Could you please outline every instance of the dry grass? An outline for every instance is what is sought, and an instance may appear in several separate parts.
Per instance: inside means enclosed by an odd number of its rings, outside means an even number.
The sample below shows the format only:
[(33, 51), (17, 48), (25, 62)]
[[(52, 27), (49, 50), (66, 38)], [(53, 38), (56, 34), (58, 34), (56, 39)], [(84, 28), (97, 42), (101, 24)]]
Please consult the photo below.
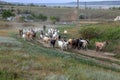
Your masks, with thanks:
[(31, 26), (33, 27), (36, 26), (32, 23), (23, 23), (22, 26), (26, 27), (30, 27)]
[[(48, 16), (49, 17), (55, 15), (53, 16), (58, 16), (59, 17), (63, 20), (65, 20), (71, 16), (73, 15), (74, 17), (74, 13), (76, 9), (77, 8), (56, 8), (42, 7), (38, 7), (24, 6), (14, 6), (14, 9), (17, 9), (15, 10), (20, 9), (22, 11), (28, 10), (36, 14), (40, 14), (41, 13)], [(101, 9), (97, 10), (99, 9), (84, 9), (86, 10), (82, 9), (79, 9), (79, 16), (81, 14), (88, 15), (86, 16), (90, 19), (95, 19), (99, 20), (97, 19), (102, 20), (109, 19), (113, 19), (120, 14), (120, 11), (118, 10), (108, 10), (104, 9), (106, 10)], [(5, 6), (10, 8), (12, 6)]]
[[(7, 50), (0, 50), (0, 71), (5, 71), (10, 73), (8, 74), (12, 74), (14, 73), (18, 74), (17, 79), (13, 79), (15, 80), (19, 79), (20, 80), (43, 80), (45, 79), (50, 80), (48, 79), (55, 80), (92, 80), (120, 80), (119, 74), (120, 72), (116, 72), (111, 70), (108, 70), (104, 69), (101, 67), (92, 66), (84, 62), (84, 60), (82, 64), (79, 60), (77, 60), (70, 56), (64, 54), (64, 52), (60, 52), (57, 50), (49, 49), (41, 47), (41, 46), (27, 44), (29, 43), (20, 39), (16, 39), (21, 42), (23, 46), (22, 46), (20, 50), (14, 50), (16, 51), (5, 49)], [(68, 34), (72, 35), (72, 37), (76, 37), (79, 36), (77, 31), (81, 28), (77, 27), (64, 27), (60, 30), (62, 31), (66, 29), (67, 31), (68, 29)], [(16, 31), (12, 30), (0, 30), (0, 36), (10, 36), (11, 33), (16, 33)], [(4, 80), (7, 78), (3, 79)], [(9, 80), (8, 77), (7, 79)], [(12, 78), (10, 79), (13, 80)], [(20, 79), (21, 78), (22, 78), (24, 79)], [(5, 75), (4, 73), (3, 75)], [(1, 76), (0, 78), (1, 80)]]
[(76, 27), (72, 29), (68, 29), (68, 34), (69, 34), (73, 37), (71, 38), (76, 38), (80, 37), (80, 33), (79, 35), (78, 30), (81, 28), (78, 27)]
[(5, 37), (10, 36), (11, 33), (16, 33), (18, 31), (12, 30), (0, 30), (0, 36), (7, 36)]
[[(78, 34), (78, 29), (79, 31), (81, 27), (79, 26), (74, 26), (76, 25), (72, 26), (66, 26), (68, 25), (59, 27), (58, 28), (60, 31), (60, 33), (68, 38), (79, 38), (80, 36), (79, 32)], [(63, 34), (64, 30), (67, 30), (69, 32), (65, 35)]]
[[(65, 56), (64, 52), (60, 52), (56, 50), (44, 48), (36, 45), (32, 45), (32, 46), (27, 42), (20, 39), (20, 40), (18, 38), (18, 41), (21, 41), (21, 42), (23, 46), (21, 50), (15, 50), (17, 51), (9, 50), (1, 50), (0, 53), (0, 70), (9, 72), (9, 74), (14, 74), (14, 72), (17, 76), (16, 80), (18, 79), (21, 80), (25, 80), (29, 79), (36, 80), (42, 80), (46, 79), (57, 80), (75, 80), (73, 79), (80, 80), (89, 80), (87, 79), (95, 80), (99, 80), (101, 76), (102, 80), (112, 80), (110, 79), (118, 80), (120, 79), (119, 74), (119, 72), (116, 72), (109, 70), (104, 69), (99, 67), (93, 66), (87, 65), (89, 64), (84, 64), (77, 60), (72, 57), (71, 57), (67, 55)], [(15, 78), (11, 78), (11, 80), (13, 79)], [(19, 79), (22, 78), (24, 79)]]
[(12, 22), (2, 21), (0, 21), (0, 36), (10, 36), (11, 32), (12, 33), (17, 31), (13, 30), (12, 31), (13, 27)]
[(12, 26), (11, 22), (4, 21), (0, 21), (0, 29), (2, 29), (11, 28)]
[[(90, 66), (86, 64), (82, 64), (74, 59), (70, 58), (53, 57), (42, 55), (36, 55), (36, 53), (30, 54), (27, 53), (23, 51), (4, 51), (0, 51), (0, 70), (8, 71), (9, 72), (16, 73), (18, 75), (17, 79), (22, 78), (26, 79), (27, 78), (34, 80), (38, 79), (42, 79), (42, 80), (47, 78), (48, 79), (56, 80), (57, 77), (57, 79), (66, 80), (70, 79), (83, 80), (89, 80), (87, 79), (95, 80), (93, 79), (99, 80), (101, 76), (101, 79), (104, 80), (110, 80), (111, 78), (117, 80), (119, 80), (119, 73), (111, 71), (112, 70), (107, 70), (93, 66)], [(4, 54), (2, 53), (4, 52)], [(40, 54), (39, 52), (38, 54)], [(23, 79), (19, 79), (21, 80)], [(55, 77), (56, 75), (56, 78)]]

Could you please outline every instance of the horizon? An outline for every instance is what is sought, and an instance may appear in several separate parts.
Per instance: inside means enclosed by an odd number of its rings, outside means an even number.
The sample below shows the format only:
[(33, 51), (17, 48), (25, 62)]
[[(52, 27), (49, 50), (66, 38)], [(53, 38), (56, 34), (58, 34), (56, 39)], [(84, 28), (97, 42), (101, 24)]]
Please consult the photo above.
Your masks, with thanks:
[[(17, 0), (0, 0), (1, 1), (3, 1), (13, 3), (63, 3), (76, 2), (78, 0), (61, 0), (56, 2), (56, 0), (40, 0), (42, 1), (38, 0), (21, 0), (23, 1), (19, 0), (15, 1)], [(100, 1), (120, 1), (118, 0), (79, 0), (79, 2), (87, 2)]]

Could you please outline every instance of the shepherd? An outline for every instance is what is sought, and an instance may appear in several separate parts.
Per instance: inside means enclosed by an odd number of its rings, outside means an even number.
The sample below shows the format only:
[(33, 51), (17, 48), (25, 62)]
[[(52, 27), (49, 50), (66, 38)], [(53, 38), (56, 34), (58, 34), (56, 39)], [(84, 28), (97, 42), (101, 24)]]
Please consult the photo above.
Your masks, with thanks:
[(47, 26), (43, 25), (43, 29), (45, 32), (46, 28), (46, 27)]

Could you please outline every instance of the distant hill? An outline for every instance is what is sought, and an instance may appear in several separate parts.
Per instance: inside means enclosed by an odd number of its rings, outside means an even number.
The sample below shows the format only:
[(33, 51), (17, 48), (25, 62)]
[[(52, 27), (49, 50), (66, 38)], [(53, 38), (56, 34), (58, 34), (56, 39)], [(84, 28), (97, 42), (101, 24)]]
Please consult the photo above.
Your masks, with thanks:
[[(120, 5), (120, 1), (92, 1), (90, 2), (81, 2), (78, 4), (82, 5), (86, 5), (84, 4), (91, 5)], [(69, 4), (76, 4), (76, 2), (69, 2), (71, 3), (66, 3)]]
[(0, 1), (0, 4), (6, 4), (8, 2), (2, 1)]
[(0, 1), (0, 5), (5, 5), (12, 4), (4, 1)]

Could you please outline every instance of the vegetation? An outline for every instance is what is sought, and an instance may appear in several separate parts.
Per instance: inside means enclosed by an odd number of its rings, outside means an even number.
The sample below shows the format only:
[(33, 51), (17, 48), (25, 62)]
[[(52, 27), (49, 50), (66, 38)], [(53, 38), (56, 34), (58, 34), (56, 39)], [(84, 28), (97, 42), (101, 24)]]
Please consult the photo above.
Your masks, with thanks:
[(86, 39), (98, 38), (102, 33), (100, 33), (102, 32), (97, 29), (93, 27), (85, 27), (87, 28), (82, 28), (80, 31), (81, 37), (85, 38)]
[[(60, 20), (69, 20), (69, 18), (73, 16), (75, 9), (76, 8), (59, 8), (55, 7), (57, 8), (42, 7), (39, 7), (35, 6), (37, 7), (27, 6), (14, 6), (14, 10), (17, 10), (15, 11), (19, 10), (18, 14), (19, 13), (21, 13), (25, 11), (28, 11), (35, 14), (36, 15), (43, 14), (49, 18), (51, 16), (59, 16)], [(104, 9), (106, 10), (100, 9), (85, 9), (87, 10), (83, 9), (79, 9), (79, 15), (84, 15), (87, 19), (91, 19), (104, 20), (109, 20), (107, 19), (111, 20), (115, 19), (114, 18), (120, 14), (120, 11), (117, 9), (113, 10), (109, 9), (108, 10)], [(5, 6), (8, 7), (12, 7), (10, 6)]]
[(46, 21), (47, 20), (47, 16), (43, 15), (44, 14), (39, 14), (38, 16), (38, 20), (39, 19), (42, 21)]
[(4, 10), (6, 11), (3, 11), (2, 16), (5, 20), (6, 18), (11, 16), (15, 16), (15, 14), (8, 10)]
[(4, 21), (0, 21), (0, 29), (6, 29), (7, 28), (8, 29), (12, 27), (12, 24), (9, 22)]
[(120, 7), (112, 7), (109, 9), (116, 10), (120, 10)]
[[(0, 53), (0, 64), (1, 62), (0, 69), (0, 79), (3, 80), (14, 80), (12, 79), (19, 80), (24, 80), (29, 79), (36, 80), (43, 79), (41, 80), (47, 79), (54, 80), (58, 79), (57, 80), (61, 79), (64, 80), (101, 80), (118, 80), (120, 79), (119, 70), (119, 69), (114, 71), (111, 71), (115, 69), (116, 68), (109, 68), (109, 66), (106, 66), (106, 68), (102, 67), (105, 65), (99, 66), (98, 63), (94, 63), (94, 60), (90, 60), (90, 59), (79, 56), (79, 58), (75, 58), (75, 55), (72, 53), (69, 55), (64, 52), (43, 47), (44, 46), (37, 44), (39, 43), (32, 44), (29, 42), (25, 41), (21, 39), (17, 39), (17, 41), (22, 43), (21, 49), (18, 49), (14, 51), (11, 49), (5, 50), (1, 50)], [(14, 40), (16, 39), (8, 38), (6, 40)], [(12, 36), (15, 38), (16, 35)], [(117, 70), (118, 72), (115, 72)], [(3, 39), (2, 37), (1, 39)]]
[[(17, 7), (19, 6), (14, 6), (14, 8), (11, 7), (13, 6), (4, 6), (7, 8), (5, 9), (10, 8), (12, 9), (10, 10), (15, 9), (13, 10), (19, 14), (26, 13), (37, 15), (35, 16), (37, 17), (33, 16), (35, 18), (33, 19), (38, 19), (39, 14), (42, 14), (43, 17), (46, 22), (46, 17), (49, 18), (52, 16), (59, 18), (56, 20), (62, 20), (60, 21), (65, 20), (63, 21), (68, 20), (72, 20), (73, 16), (74, 16), (75, 8), (56, 8), (58, 7), (54, 8), (45, 7), (31, 6), (21, 6)], [(88, 19), (99, 20), (103, 20), (101, 21), (106, 20), (114, 20), (114, 18), (120, 14), (120, 11), (117, 9), (113, 9), (115, 10), (111, 9), (105, 10), (101, 9), (97, 10), (99, 9), (85, 9), (87, 10), (83, 9), (79, 9), (78, 14), (79, 12), (79, 19)], [(54, 22), (56, 21), (54, 20), (53, 20)]]
[(90, 42), (89, 48), (91, 49), (95, 49), (95, 41), (108, 41), (109, 44), (107, 46), (104, 51), (112, 52), (118, 54), (114, 57), (120, 58), (120, 34), (119, 36), (120, 32), (120, 23), (118, 22), (103, 22), (105, 23), (93, 24), (83, 24), (79, 27), (68, 26), (64, 27), (66, 26), (62, 27), (59, 27), (61, 33), (62, 32), (65, 30), (66, 30), (68, 31), (67, 38), (81, 38), (79, 37), (86, 39), (88, 39)]
[[(70, 18), (74, 16), (75, 8), (68, 8), (60, 7), (62, 8), (57, 7), (51, 8), (47, 7), (29, 6), (21, 5), (17, 4), (20, 6), (14, 6), (14, 11), (19, 13), (28, 13), (32, 14), (32, 13), (36, 15), (43, 14), (49, 18), (51, 16), (59, 17), (60, 20), (70, 20)], [(89, 19), (98, 20), (103, 20), (101, 21), (106, 20), (114, 20), (114, 18), (120, 14), (120, 13), (119, 9), (104, 9), (106, 10), (102, 9), (79, 9), (78, 14), (79, 12), (78, 16), (79, 14), (79, 19), (84, 19), (82, 18), (87, 19), (85, 18)], [(6, 10), (8, 8), (12, 8), (12, 6), (6, 6), (8, 5), (4, 6), (3, 5), (3, 10), (5, 6)]]
[(50, 19), (53, 23), (54, 24), (59, 21), (60, 21), (60, 18), (59, 17), (51, 16), (50, 15)]
[(91, 47), (95, 46), (93, 45), (95, 41), (108, 41), (109, 43), (109, 44), (106, 48), (107, 51), (118, 53), (120, 52), (120, 42), (119, 44), (120, 40), (120, 34), (119, 36), (120, 32), (120, 28), (119, 23), (115, 22), (117, 23), (109, 23), (93, 25), (89, 26), (90, 27), (81, 28), (81, 30), (79, 31), (82, 37), (86, 39), (89, 39), (90, 40), (92, 45), (91, 46)]
[[(7, 29), (9, 24), (11, 28), (11, 22), (4, 22), (0, 23), (0, 28), (6, 27), (2, 30), (0, 30), (0, 36), (4, 36), (0, 38), (0, 46), (1, 44), (0, 51), (0, 80), (120, 80), (120, 70), (119, 63), (115, 62), (109, 61), (104, 62), (104, 60), (96, 59), (98, 58), (89, 57), (73, 52), (65, 52), (58, 49), (48, 48), (45, 47), (41, 44), (35, 41), (25, 41), (18, 36), (16, 30), (4, 30)], [(91, 24), (81, 24), (81, 26), (77, 25), (71, 25), (57, 26), (60, 30), (61, 34), (63, 34), (63, 31), (66, 30), (68, 31), (68, 34), (64, 34), (63, 36), (67, 36), (67, 38), (78, 38), (80, 37), (85, 38), (90, 40), (90, 44), (89, 47), (90, 49), (94, 49), (94, 45), (95, 41), (103, 41), (107, 40), (109, 43), (105, 50), (106, 51), (117, 53), (118, 54), (114, 57), (120, 58), (120, 29), (120, 23), (118, 22), (103, 22), (105, 23)], [(35, 7), (33, 4), (31, 8), (30, 7), (30, 11), (37, 13), (30, 16), (27, 16), (31, 19), (37, 18), (39, 15), (39, 19), (43, 20), (42, 19), (46, 16), (51, 18), (51, 20), (56, 21), (61, 19), (61, 17), (66, 18), (66, 14), (67, 15), (73, 12), (75, 10), (72, 8), (47, 8)], [(100, 18), (105, 19), (109, 19), (114, 18), (118, 13), (119, 15), (119, 11), (99, 10), (90, 10), (86, 11), (84, 10), (80, 10), (83, 11), (86, 15), (89, 11), (89, 15), (87, 14), (88, 17), (94, 19), (98, 19)], [(28, 9), (28, 6), (19, 6), (20, 11), (24, 10), (23, 11)], [(25, 23), (21, 25), (26, 27), (31, 25), (34, 26), (32, 23)], [(14, 8), (18, 9), (17, 5)], [(109, 63), (110, 65), (106, 64)], [(55, 17), (58, 16), (60, 17)]]
[(79, 19), (87, 19), (87, 16), (84, 14), (80, 14)]

